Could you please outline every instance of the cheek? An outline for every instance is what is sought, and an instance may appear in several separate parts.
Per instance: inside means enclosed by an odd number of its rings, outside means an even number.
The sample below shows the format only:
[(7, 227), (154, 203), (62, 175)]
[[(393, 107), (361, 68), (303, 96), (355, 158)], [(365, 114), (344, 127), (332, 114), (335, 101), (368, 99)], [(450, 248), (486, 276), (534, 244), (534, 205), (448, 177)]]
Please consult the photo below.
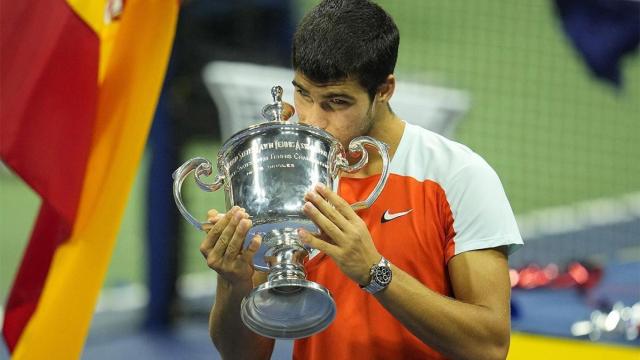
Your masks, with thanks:
[(328, 131), (333, 135), (346, 147), (353, 138), (358, 136), (365, 135), (366, 130), (368, 129), (366, 115), (359, 111), (352, 111), (350, 110), (335, 117), (331, 123), (330, 128), (326, 129)]
[(346, 111), (342, 114), (341, 119), (339, 123), (343, 131), (356, 136), (363, 130), (368, 128), (369, 119), (366, 109), (358, 108), (354, 108)]

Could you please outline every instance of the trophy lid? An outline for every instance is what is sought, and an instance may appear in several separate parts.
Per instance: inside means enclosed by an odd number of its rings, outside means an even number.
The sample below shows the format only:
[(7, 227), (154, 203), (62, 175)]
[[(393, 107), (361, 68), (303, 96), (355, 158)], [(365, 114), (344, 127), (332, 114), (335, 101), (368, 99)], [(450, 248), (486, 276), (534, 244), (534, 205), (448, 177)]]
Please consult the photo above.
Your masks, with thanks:
[(294, 113), (287, 114), (283, 112), (285, 105), (282, 101), (283, 88), (277, 85), (271, 88), (271, 94), (273, 99), (273, 103), (266, 105), (262, 108), (261, 114), (267, 121), (250, 126), (233, 134), (222, 146), (218, 154), (219, 159), (225, 155), (228, 151), (240, 143), (244, 142), (247, 138), (251, 138), (265, 132), (278, 129), (283, 132), (291, 131), (307, 133), (322, 139), (326, 142), (336, 146), (340, 153), (344, 151), (342, 144), (332, 135), (328, 132), (320, 128), (311, 125), (292, 122), (288, 120)]

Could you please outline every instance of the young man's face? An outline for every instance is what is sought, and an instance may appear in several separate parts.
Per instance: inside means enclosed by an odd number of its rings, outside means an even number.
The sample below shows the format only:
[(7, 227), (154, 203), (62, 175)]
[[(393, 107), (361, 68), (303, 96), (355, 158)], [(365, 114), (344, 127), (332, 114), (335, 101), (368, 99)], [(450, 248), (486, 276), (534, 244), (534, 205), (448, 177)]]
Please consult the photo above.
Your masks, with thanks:
[(322, 128), (334, 136), (346, 147), (354, 137), (368, 134), (375, 120), (375, 110), (367, 92), (356, 80), (346, 80), (342, 82), (323, 84), (314, 83), (296, 70), (293, 82), (296, 91), (294, 97), (295, 108), (300, 122)]

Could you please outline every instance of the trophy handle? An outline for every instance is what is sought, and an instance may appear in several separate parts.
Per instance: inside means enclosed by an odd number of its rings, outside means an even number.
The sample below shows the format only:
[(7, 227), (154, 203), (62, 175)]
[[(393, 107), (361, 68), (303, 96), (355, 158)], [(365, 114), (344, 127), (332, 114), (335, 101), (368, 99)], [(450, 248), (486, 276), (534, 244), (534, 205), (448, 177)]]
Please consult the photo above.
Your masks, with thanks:
[(195, 171), (194, 177), (196, 182), (201, 189), (208, 192), (213, 192), (219, 189), (224, 184), (224, 176), (218, 174), (213, 184), (208, 184), (201, 180), (200, 176), (209, 176), (212, 172), (212, 164), (206, 159), (201, 157), (197, 157), (187, 161), (175, 171), (172, 176), (174, 180), (173, 185), (173, 193), (174, 199), (179, 210), (183, 217), (198, 230), (204, 230), (203, 226), (208, 223), (202, 223), (189, 213), (183, 204), (181, 192), (182, 184), (186, 178), (191, 172)]
[(361, 136), (352, 140), (349, 145), (349, 153), (361, 153), (362, 155), (359, 161), (352, 165), (348, 165), (346, 159), (342, 158), (343, 161), (339, 161), (337, 166), (339, 169), (348, 173), (353, 173), (358, 171), (366, 165), (368, 161), (368, 153), (365, 149), (365, 144), (374, 147), (380, 153), (382, 160), (382, 172), (379, 180), (376, 186), (366, 200), (357, 202), (350, 206), (356, 211), (369, 208), (379, 196), (388, 179), (389, 171), (389, 162), (388, 145), (385, 143), (368, 136)]

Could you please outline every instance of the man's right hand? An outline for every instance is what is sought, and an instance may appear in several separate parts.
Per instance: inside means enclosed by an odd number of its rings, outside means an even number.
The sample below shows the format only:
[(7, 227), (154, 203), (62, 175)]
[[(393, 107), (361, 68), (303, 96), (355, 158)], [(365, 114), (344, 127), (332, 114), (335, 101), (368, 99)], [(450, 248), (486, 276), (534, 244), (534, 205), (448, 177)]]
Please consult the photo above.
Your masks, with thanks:
[(248, 231), (251, 227), (252, 223), (244, 209), (235, 206), (223, 215), (214, 210), (208, 212), (209, 221), (212, 225), (208, 227), (207, 234), (200, 247), (200, 251), (206, 260), (209, 267), (217, 272), (230, 285), (251, 285), (253, 272), (253, 256), (259, 248), (261, 243), (261, 237), (257, 235), (253, 238), (247, 248), (243, 249), (244, 240)]

